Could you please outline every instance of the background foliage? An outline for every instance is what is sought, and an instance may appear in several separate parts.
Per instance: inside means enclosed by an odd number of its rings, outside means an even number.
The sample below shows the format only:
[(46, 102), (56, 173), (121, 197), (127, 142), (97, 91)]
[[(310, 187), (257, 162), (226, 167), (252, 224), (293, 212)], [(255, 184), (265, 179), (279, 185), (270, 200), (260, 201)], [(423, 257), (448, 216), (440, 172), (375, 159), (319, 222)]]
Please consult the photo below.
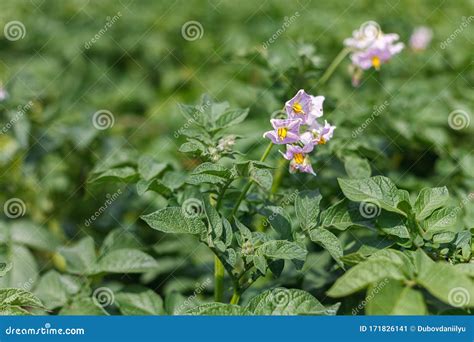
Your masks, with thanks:
[[(460, 110), (472, 122), (473, 93), (472, 53), (472, 20), (463, 28), (472, 13), (471, 1), (308, 1), (236, 2), (214, 1), (23, 1), (3, 0), (0, 5), (0, 26), (19, 20), (25, 27), (24, 37), (15, 41), (0, 36), (0, 80), (10, 96), (0, 103), (2, 129), (0, 136), (0, 202), (3, 208), (0, 224), (0, 309), (1, 313), (102, 314), (213, 314), (374, 314), (468, 313), (474, 302), (474, 271), (471, 260), (474, 219), (474, 122), (453, 129), (449, 114)], [(280, 157), (275, 147), (265, 165), (256, 163), (266, 146), (261, 134), (269, 128), (269, 117), (301, 88), (325, 98), (325, 116), (338, 127), (334, 138), (315, 155), (316, 176), (283, 174), (278, 188), (272, 188), (272, 175)], [(200, 225), (220, 226), (221, 218), (201, 196), (216, 191), (234, 177), (252, 178), (260, 187), (253, 187), (240, 213), (230, 230), (212, 231), (213, 246), (230, 262), (247, 254), (258, 280), (242, 294), (239, 307), (212, 303), (214, 255), (200, 236), (164, 232), (201, 234)], [(426, 24), (435, 34), (427, 51), (416, 53), (406, 49), (378, 72), (367, 71), (359, 88), (351, 87), (347, 58), (326, 85), (316, 88), (318, 79), (342, 47), (342, 40), (367, 20), (376, 20), (385, 32), (397, 32), (406, 43), (414, 27)], [(200, 217), (192, 224), (178, 212), (143, 220), (139, 218), (167, 207), (179, 207), (195, 198)], [(245, 182), (240, 178), (229, 187), (221, 209), (228, 214)], [(187, 39), (181, 30), (188, 21), (197, 21), (203, 28), (198, 39)], [(220, 138), (235, 135), (237, 142), (233, 149), (214, 151)], [(361, 203), (375, 203), (375, 216), (360, 217)], [(212, 133), (207, 142), (192, 140), (198, 127)], [(224, 303), (232, 296), (232, 279), (224, 278)], [(93, 119), (98, 110), (106, 113), (105, 130)], [(462, 305), (454, 297), (452, 290), (461, 287)], [(205, 92), (201, 109), (178, 104), (199, 104)]]

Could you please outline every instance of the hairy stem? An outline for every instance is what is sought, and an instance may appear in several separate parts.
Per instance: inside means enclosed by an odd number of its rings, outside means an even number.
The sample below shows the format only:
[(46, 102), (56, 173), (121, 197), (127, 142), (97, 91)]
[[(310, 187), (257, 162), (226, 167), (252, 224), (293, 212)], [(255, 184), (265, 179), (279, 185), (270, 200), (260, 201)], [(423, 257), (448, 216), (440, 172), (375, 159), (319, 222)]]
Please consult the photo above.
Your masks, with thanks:
[(215, 282), (214, 287), (215, 285), (214, 294), (214, 300), (217, 302), (222, 302), (223, 298), (224, 286), (224, 279), (225, 271), (224, 266), (220, 260), (216, 255), (214, 258), (214, 278)]
[(336, 69), (337, 67), (344, 59), (349, 53), (351, 51), (349, 48), (345, 48), (341, 50), (324, 73), (317, 84), (317, 86), (320, 86), (326, 83), (332, 75)]
[[(253, 180), (248, 180), (247, 184), (246, 184), (241, 193), (232, 211), (231, 216), (230, 214), (231, 219), (234, 217), (238, 210), (241, 203), (246, 196), (248, 192), (253, 184)], [(273, 142), (270, 142), (261, 158), (260, 157), (260, 162), (264, 162), (270, 153), (273, 147)]]

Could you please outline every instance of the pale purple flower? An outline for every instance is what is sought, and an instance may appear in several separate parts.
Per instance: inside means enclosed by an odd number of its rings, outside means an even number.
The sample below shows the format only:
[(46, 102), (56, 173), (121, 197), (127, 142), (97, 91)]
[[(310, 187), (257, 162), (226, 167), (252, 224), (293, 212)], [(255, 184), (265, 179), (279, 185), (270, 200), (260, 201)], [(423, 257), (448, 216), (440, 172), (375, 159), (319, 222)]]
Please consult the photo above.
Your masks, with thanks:
[(310, 153), (313, 149), (313, 145), (309, 144), (302, 147), (295, 145), (287, 145), (287, 149), (285, 153), (282, 154), (284, 158), (290, 161), (290, 172), (293, 173), (297, 171), (308, 173), (315, 175), (308, 156), (307, 153)]
[(0, 102), (6, 100), (9, 96), (9, 95), (5, 88), (3, 88), (0, 84)]
[(294, 97), (285, 103), (285, 109), (287, 114), (290, 119), (294, 119), (298, 118), (301, 119), (303, 124), (311, 125), (315, 122), (316, 118), (323, 116), (323, 108), (324, 96), (313, 96), (308, 94), (301, 88)]
[[(398, 42), (399, 38), (398, 34), (393, 33), (387, 34), (383, 33), (377, 23), (371, 21), (369, 25), (362, 25), (360, 29), (353, 32), (353, 36), (344, 40), (344, 44), (352, 50), (351, 58), (353, 65), (363, 70), (366, 70), (372, 67), (379, 71), (381, 65), (389, 61), (394, 55), (399, 53), (403, 48), (405, 44)], [(356, 84), (360, 81), (360, 77), (353, 78)]]
[(433, 31), (429, 28), (424, 26), (420, 26), (415, 28), (409, 40), (409, 45), (412, 50), (417, 51), (423, 51), (427, 48), (431, 41), (433, 36)]
[(284, 144), (293, 143), (297, 142), (300, 138), (299, 133), (299, 129), (303, 119), (271, 119), (271, 123), (274, 129), (263, 134), (263, 136), (270, 139), (273, 143), (278, 144)]
[(313, 146), (322, 144), (326, 144), (333, 136), (334, 131), (337, 127), (331, 125), (325, 120), (324, 126), (317, 123), (306, 132), (301, 135), (301, 142), (305, 145), (311, 145)]

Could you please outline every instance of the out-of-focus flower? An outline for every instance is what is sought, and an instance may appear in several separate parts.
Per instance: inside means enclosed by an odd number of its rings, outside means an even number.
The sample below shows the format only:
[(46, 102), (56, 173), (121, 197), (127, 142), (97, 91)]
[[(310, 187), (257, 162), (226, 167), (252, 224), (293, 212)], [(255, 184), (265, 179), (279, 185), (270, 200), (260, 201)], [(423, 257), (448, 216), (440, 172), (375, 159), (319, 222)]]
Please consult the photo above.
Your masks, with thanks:
[(433, 36), (433, 31), (429, 28), (424, 26), (420, 26), (415, 28), (409, 40), (409, 45), (412, 50), (418, 52), (426, 50), (431, 41)]
[(5, 88), (0, 84), (0, 102), (6, 100), (9, 96), (9, 95)]
[(232, 148), (235, 144), (236, 140), (237, 137), (234, 135), (230, 135), (222, 138), (218, 141), (217, 150), (226, 152), (232, 150)]
[(286, 102), (285, 107), (286, 112), (289, 118), (294, 119), (301, 119), (303, 124), (311, 125), (317, 118), (323, 116), (323, 108), (324, 96), (313, 96), (308, 94), (301, 88), (293, 98)]
[[(381, 65), (389, 61), (392, 57), (400, 52), (404, 47), (404, 43), (398, 42), (399, 38), (398, 34), (393, 33), (387, 34), (383, 33), (377, 23), (373, 22), (372, 26), (362, 25), (360, 29), (353, 32), (353, 36), (344, 40), (344, 45), (351, 49), (351, 61), (355, 67), (354, 70), (358, 68), (362, 70), (366, 70), (372, 67), (379, 71)], [(353, 74), (353, 83), (357, 84), (360, 80), (359, 73), (356, 78)], [(373, 28), (372, 30), (368, 30), (368, 28)]]
[(264, 137), (269, 139), (276, 144), (286, 144), (286, 152), (282, 154), (284, 158), (290, 161), (290, 173), (298, 171), (315, 175), (308, 154), (318, 145), (324, 144), (332, 138), (335, 127), (330, 125), (326, 120), (323, 126), (316, 120), (323, 115), (323, 108), (324, 96), (313, 96), (308, 94), (301, 88), (293, 98), (285, 103), (285, 111), (287, 115), (287, 119), (272, 119), (271, 122), (274, 130), (264, 133)]
[(274, 130), (266, 132), (263, 136), (270, 139), (273, 143), (278, 144), (282, 144), (295, 143), (300, 139), (299, 134), (299, 128), (302, 122), (302, 119), (272, 119), (271, 123), (274, 129)]

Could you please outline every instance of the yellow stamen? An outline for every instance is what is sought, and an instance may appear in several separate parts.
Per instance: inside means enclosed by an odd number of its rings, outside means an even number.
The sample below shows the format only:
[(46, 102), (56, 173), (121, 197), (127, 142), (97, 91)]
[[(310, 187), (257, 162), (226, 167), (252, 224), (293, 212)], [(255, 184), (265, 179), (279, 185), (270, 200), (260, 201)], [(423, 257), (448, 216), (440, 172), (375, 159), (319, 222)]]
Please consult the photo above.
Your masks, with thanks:
[(326, 139), (324, 137), (320, 137), (319, 142), (317, 143), (322, 144), (326, 144)]
[(381, 65), (381, 61), (379, 57), (375, 56), (373, 57), (372, 58), (372, 63), (373, 67), (377, 70), (379, 70)]
[(280, 139), (281, 140), (285, 139), (285, 138), (287, 135), (288, 129), (285, 127), (281, 127), (283, 128), (278, 128), (277, 132), (278, 136)]
[(292, 107), (293, 111), (297, 114), (301, 114), (303, 113), (303, 109), (300, 103), (296, 102), (292, 105)]
[(304, 157), (302, 153), (296, 153), (295, 155), (294, 153), (293, 160), (298, 164), (302, 164), (304, 161)]

